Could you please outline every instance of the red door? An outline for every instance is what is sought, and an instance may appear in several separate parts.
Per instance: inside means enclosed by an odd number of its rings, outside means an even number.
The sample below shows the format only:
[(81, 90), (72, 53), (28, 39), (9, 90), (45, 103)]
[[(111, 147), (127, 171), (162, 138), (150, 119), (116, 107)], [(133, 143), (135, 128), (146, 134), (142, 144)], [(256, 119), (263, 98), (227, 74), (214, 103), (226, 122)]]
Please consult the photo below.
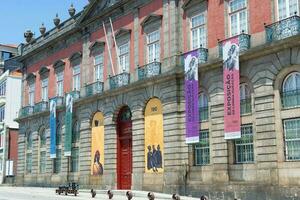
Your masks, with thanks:
[[(117, 176), (118, 180), (118, 189), (131, 189), (132, 169), (132, 127), (131, 116), (129, 119), (120, 117), (118, 121), (118, 153), (117, 166), (118, 172)], [(122, 111), (126, 113), (127, 110)]]

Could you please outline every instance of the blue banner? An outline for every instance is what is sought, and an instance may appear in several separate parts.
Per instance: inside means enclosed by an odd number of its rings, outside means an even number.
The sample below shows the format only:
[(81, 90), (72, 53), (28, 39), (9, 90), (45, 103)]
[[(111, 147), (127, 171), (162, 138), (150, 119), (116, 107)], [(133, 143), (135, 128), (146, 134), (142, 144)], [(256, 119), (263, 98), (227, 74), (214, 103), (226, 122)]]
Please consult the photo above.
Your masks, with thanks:
[(51, 99), (50, 102), (50, 158), (56, 158), (56, 99)]

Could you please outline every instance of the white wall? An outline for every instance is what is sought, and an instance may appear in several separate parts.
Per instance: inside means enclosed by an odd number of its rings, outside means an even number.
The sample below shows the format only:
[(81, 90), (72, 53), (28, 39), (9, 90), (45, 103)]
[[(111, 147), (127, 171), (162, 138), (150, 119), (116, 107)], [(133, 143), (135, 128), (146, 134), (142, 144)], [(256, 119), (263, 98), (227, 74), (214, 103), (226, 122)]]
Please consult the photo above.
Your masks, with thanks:
[(6, 93), (5, 116), (4, 121), (6, 126), (8, 126), (10, 128), (19, 128), (19, 127), (18, 123), (13, 120), (18, 117), (18, 113), (21, 107), (21, 90), (22, 78), (20, 77), (16, 77), (8, 76), (7, 78), (6, 89)]

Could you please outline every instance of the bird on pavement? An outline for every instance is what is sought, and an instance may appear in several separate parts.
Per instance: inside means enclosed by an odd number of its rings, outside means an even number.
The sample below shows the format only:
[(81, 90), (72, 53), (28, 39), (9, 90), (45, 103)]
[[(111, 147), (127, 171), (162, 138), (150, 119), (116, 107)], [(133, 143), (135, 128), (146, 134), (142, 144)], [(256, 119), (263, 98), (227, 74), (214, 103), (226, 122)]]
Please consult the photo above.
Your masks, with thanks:
[(113, 193), (110, 189), (109, 191), (108, 189), (107, 194), (110, 200), (111, 199), (113, 198)]
[(173, 194), (172, 196), (172, 200), (180, 200), (180, 196), (177, 194)]
[(91, 190), (92, 199), (93, 197), (94, 199), (96, 195), (96, 191), (92, 189)]

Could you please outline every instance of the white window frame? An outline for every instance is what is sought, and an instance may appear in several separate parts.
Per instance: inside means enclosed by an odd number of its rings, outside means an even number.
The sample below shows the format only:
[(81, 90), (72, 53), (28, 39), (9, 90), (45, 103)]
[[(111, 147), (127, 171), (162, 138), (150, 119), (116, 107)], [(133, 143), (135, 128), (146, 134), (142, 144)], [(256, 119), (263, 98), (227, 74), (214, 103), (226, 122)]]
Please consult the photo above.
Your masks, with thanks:
[[(129, 72), (130, 61), (129, 52), (130, 46), (129, 41), (125, 43), (121, 45), (120, 44), (118, 48), (119, 54), (119, 73), (123, 73), (125, 70), (125, 72)], [(124, 51), (122, 50), (125, 49)]]
[[(296, 76), (300, 76), (300, 72), (293, 72), (289, 74), (284, 80), (282, 90), (284, 92), (286, 92), (300, 89), (300, 85), (298, 86), (296, 82)], [(292, 78), (293, 80), (294, 87), (293, 90), (287, 89), (286, 88), (286, 84), (288, 79), (289, 79)]]
[[(279, 9), (279, 0), (276, 0), (277, 10), (276, 8), (277, 18), (278, 22), (280, 20), (284, 20), (282, 19), (288, 18), (294, 15), (294, 13), (290, 13), (290, 1), (292, 0), (282, 0), (285, 1), (285, 8), (286, 10), (285, 15), (287, 16), (282, 17), (280, 16)], [(299, 16), (299, 2), (298, 0), (294, 0), (297, 2), (297, 9), (296, 11)]]
[[(190, 18), (190, 33), (191, 43), (190, 41), (191, 46), (191, 50), (200, 48), (202, 44), (203, 49), (207, 47), (207, 33), (206, 22), (207, 24), (206, 15), (203, 13), (199, 13), (201, 14), (194, 15), (194, 16)], [(202, 17), (204, 18), (204, 22), (198, 25), (193, 27), (193, 19), (194, 19), (198, 17)], [(196, 31), (197, 37), (197, 44), (194, 45), (193, 35), (193, 31)], [(203, 43), (201, 39), (202, 38), (200, 34), (201, 33), (201, 29), (204, 29), (205, 37), (204, 36), (205, 40)]]
[(5, 96), (6, 92), (6, 80), (0, 83), (0, 96)]
[(28, 100), (30, 102), (28, 102), (30, 106), (34, 106), (35, 100), (35, 83), (30, 83), (32, 84), (29, 84)]
[[(300, 118), (297, 118), (293, 119), (287, 119), (283, 121), (284, 129), (284, 135), (285, 151), (285, 158), (287, 161), (291, 161), (300, 160), (300, 154), (299, 154), (296, 159), (296, 157), (290, 158), (291, 157), (290, 154), (288, 146), (288, 143), (300, 143), (300, 135), (296, 134), (299, 136), (294, 138), (289, 138), (288, 140), (287, 135), (287, 127), (286, 123), (297, 121), (296, 122), (300, 120)], [(297, 126), (295, 131), (300, 131)]]
[(41, 86), (42, 92), (42, 101), (46, 101), (47, 103), (48, 99), (48, 82), (49, 84), (48, 78), (44, 78), (43, 80), (42, 78), (41, 84), (42, 88)]
[(97, 81), (103, 82), (104, 78), (103, 76), (104, 72), (103, 74), (104, 66), (104, 57), (103, 53), (100, 54), (95, 56), (94, 59), (94, 79), (95, 83)]
[(0, 107), (0, 122), (3, 122), (5, 118), (5, 105), (4, 105)]
[(63, 97), (64, 93), (64, 73), (62, 70), (60, 73), (59, 71), (56, 75), (56, 93), (57, 97)]
[(80, 79), (80, 70), (81, 72), (80, 67), (80, 65), (77, 65), (73, 67), (73, 91), (80, 91), (81, 86)]
[[(155, 62), (153, 61), (159, 62), (160, 60), (160, 31), (159, 29), (147, 34), (147, 62), (150, 63)], [(155, 35), (156, 34), (158, 35), (157, 39), (153, 40), (151, 40), (151, 37)], [(152, 55), (153, 55), (151, 59), (150, 55)], [(152, 49), (152, 50), (149, 49), (153, 48)], [(151, 50), (151, 54), (150, 53)]]
[[(229, 28), (230, 36), (233, 36), (238, 35), (242, 33), (242, 31), (244, 31), (244, 33), (248, 33), (248, 0), (244, 0), (246, 1), (246, 6), (233, 11), (231, 9), (231, 3), (234, 1), (240, 1), (238, 0), (231, 0), (228, 2), (228, 6)], [(245, 12), (246, 16), (246, 30), (242, 30), (241, 29), (241, 25), (240, 14), (243, 12)], [(232, 22), (231, 17), (233, 16), (236, 15), (237, 17), (237, 33), (235, 34), (232, 33)]]
[[(254, 134), (253, 125), (251, 124), (246, 124), (241, 126), (241, 138), (234, 141), (235, 143), (235, 154), (236, 162), (237, 164), (250, 163), (254, 163), (254, 142)], [(240, 151), (237, 150), (241, 147), (244, 147), (245, 152), (246, 152), (243, 158), (246, 160), (238, 160)], [(245, 135), (249, 136), (247, 137), (251, 136), (251, 142), (247, 141), (246, 143), (244, 140)], [(246, 132), (242, 131), (245, 130), (247, 129), (245, 128), (250, 128), (251, 130), (251, 135)], [(252, 153), (251, 157), (248, 156)], [(252, 152), (251, 150), (252, 148)]]
[[(199, 143), (194, 145), (194, 152), (195, 160), (194, 164), (197, 166), (209, 165), (210, 163), (210, 151), (209, 134), (209, 130), (201, 130), (200, 132), (199, 139)], [(205, 142), (205, 145), (203, 145), (203, 142)], [(198, 160), (198, 157), (200, 157), (200, 160)], [(204, 137), (204, 133), (205, 135), (207, 137)], [(200, 154), (200, 156), (197, 155)], [(207, 144), (209, 145), (206, 145)]]

